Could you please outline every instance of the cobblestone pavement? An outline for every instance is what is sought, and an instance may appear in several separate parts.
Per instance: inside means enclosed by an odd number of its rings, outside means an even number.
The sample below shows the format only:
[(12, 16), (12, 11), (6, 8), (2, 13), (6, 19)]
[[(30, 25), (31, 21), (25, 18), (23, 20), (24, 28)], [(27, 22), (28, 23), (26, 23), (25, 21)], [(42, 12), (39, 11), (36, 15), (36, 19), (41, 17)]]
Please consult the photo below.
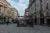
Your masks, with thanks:
[(5, 23), (5, 25), (0, 25), (0, 33), (50, 33), (50, 27), (44, 26), (36, 25), (35, 24), (33, 28), (31, 27), (15, 27), (18, 25), (14, 24), (9, 24), (8, 27)]

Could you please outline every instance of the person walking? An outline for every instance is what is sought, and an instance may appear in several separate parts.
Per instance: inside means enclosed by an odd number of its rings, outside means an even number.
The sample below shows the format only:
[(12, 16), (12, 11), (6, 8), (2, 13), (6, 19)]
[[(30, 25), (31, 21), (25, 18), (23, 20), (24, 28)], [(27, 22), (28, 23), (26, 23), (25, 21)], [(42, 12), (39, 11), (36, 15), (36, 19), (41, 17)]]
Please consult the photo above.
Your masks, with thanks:
[(6, 18), (6, 24), (8, 25), (9, 24), (9, 20), (7, 16)]

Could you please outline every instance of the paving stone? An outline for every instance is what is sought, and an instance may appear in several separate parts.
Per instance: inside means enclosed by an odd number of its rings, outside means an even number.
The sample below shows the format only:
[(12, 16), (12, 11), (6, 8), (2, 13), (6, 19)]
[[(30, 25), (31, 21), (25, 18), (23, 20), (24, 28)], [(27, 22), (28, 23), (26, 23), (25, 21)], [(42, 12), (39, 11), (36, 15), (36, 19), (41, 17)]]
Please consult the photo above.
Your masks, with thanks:
[(32, 27), (17, 27), (16, 28), (17, 24), (13, 24), (5, 25), (7, 24), (3, 25), (0, 25), (0, 33), (50, 33), (50, 27), (38, 25), (34, 25), (33, 29)]

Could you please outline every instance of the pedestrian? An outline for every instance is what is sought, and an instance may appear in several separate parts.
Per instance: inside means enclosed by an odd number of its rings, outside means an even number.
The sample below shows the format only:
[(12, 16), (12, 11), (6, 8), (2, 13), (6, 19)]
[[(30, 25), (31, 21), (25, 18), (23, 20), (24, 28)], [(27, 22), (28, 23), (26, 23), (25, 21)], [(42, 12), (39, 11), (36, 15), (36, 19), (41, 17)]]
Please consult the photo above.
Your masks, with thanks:
[(9, 22), (9, 21), (7, 21), (6, 23), (8, 26)]
[(8, 17), (6, 17), (5, 20), (5, 21), (8, 26), (9, 21)]
[(9, 24), (9, 20), (7, 20), (6, 22), (7, 26)]
[(33, 16), (31, 14), (30, 18), (30, 22), (29, 20), (30, 23), (30, 26), (33, 27)]

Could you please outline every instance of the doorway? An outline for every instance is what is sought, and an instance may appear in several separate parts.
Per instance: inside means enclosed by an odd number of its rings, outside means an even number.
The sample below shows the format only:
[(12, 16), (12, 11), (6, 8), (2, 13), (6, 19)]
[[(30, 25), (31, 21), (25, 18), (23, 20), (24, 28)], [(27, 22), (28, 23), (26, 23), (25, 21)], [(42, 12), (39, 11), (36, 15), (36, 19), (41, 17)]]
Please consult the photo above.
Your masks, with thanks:
[(50, 19), (47, 19), (47, 25), (50, 25)]
[(37, 19), (35, 17), (35, 25), (37, 25)]
[(44, 18), (40, 18), (40, 25), (43, 25), (44, 23)]

